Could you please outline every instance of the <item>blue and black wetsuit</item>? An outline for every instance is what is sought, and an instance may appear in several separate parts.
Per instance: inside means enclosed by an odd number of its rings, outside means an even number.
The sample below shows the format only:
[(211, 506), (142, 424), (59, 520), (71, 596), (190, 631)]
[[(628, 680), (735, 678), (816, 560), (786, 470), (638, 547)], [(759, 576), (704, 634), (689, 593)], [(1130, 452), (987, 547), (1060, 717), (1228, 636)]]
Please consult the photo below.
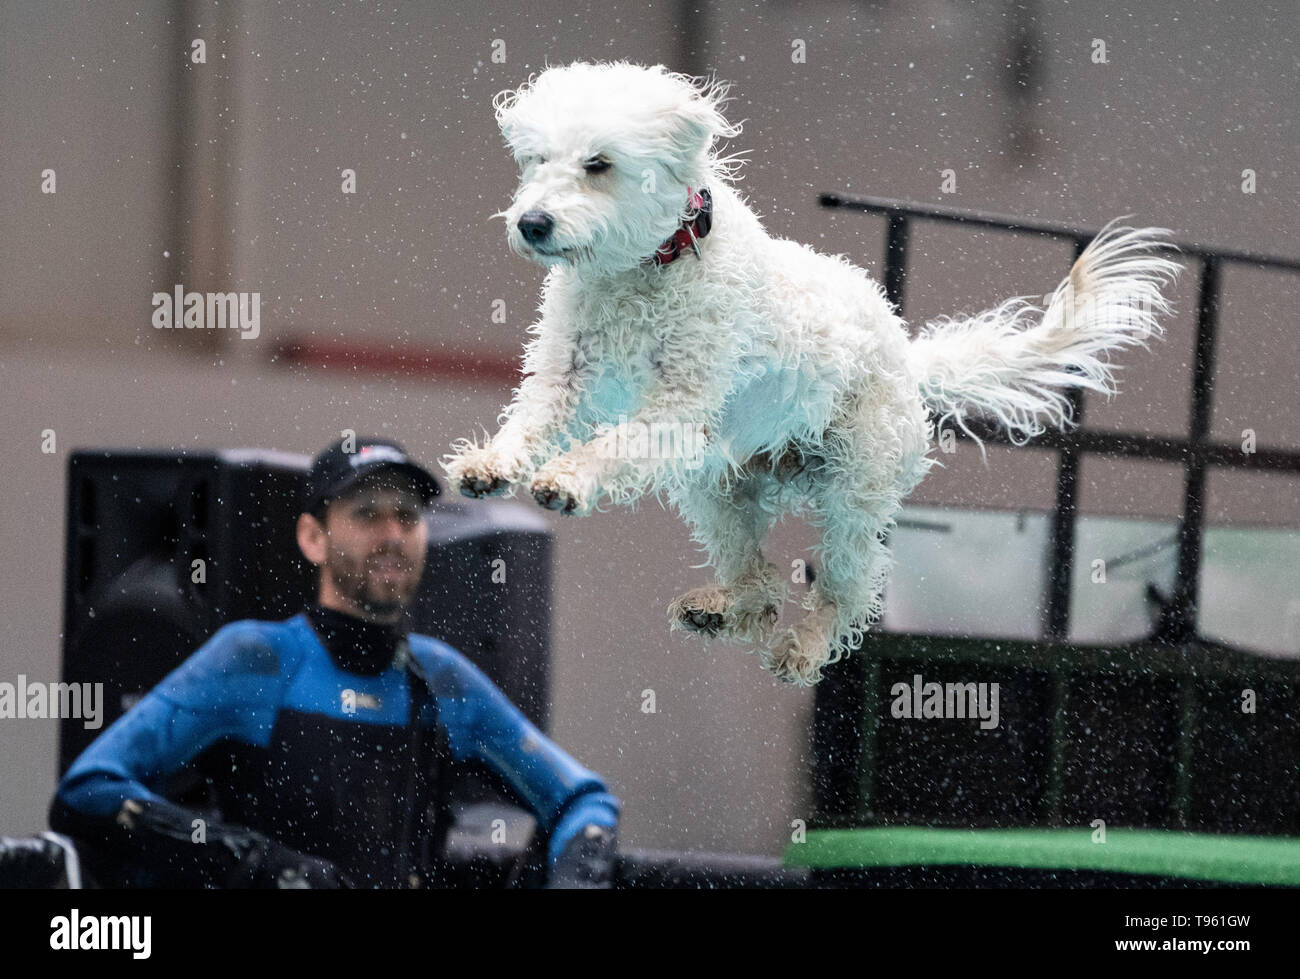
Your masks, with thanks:
[[(50, 825), (133, 868), (128, 883), (143, 886), (236, 886), (265, 881), (267, 871), (290, 864), (311, 883), (332, 882), (339, 871), (355, 886), (385, 887), (434, 886), (446, 828), (444, 807), (437, 805), (450, 766), (481, 765), (496, 775), (534, 815), (548, 838), (551, 867), (582, 838), (616, 826), (619, 806), (598, 775), (585, 769), (546, 737), (463, 655), (438, 640), (385, 627), (315, 605), (284, 622), (239, 621), (223, 628), (106, 731), (72, 764), (57, 788)], [(177, 806), (158, 792), (184, 766), (195, 766), (211, 784), (223, 821), (195, 824), (200, 813)]]

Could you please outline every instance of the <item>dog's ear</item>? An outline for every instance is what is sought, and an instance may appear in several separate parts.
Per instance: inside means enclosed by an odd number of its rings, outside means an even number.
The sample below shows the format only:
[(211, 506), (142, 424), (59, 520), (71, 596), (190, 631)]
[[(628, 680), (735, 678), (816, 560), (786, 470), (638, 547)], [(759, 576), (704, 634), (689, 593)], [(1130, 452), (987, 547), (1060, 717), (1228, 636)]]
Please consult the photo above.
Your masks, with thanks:
[(683, 78), (683, 96), (678, 103), (664, 111), (664, 131), (669, 134), (676, 165), (673, 169), (680, 172), (686, 182), (696, 179), (706, 171), (708, 158), (716, 140), (736, 137), (741, 131), (741, 125), (729, 123), (722, 111), (729, 85), (713, 79), (698, 81)]
[(667, 130), (672, 134), (675, 146), (681, 151), (681, 155), (687, 156), (706, 151), (710, 148), (718, 133), (718, 122), (709, 106), (697, 99), (690, 102), (666, 111)]
[(532, 78), (518, 89), (507, 89), (500, 92), (493, 98), (493, 106), (496, 123), (507, 145), (516, 156), (522, 151), (520, 144), (521, 131), (518, 124), (519, 116), (517, 109), (519, 102), (528, 92), (532, 86)]

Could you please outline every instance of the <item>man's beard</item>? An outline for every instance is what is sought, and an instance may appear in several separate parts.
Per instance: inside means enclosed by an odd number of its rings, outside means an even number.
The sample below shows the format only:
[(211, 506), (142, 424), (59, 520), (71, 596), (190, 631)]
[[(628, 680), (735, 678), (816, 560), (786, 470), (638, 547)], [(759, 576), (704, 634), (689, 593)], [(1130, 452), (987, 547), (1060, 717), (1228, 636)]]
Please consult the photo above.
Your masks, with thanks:
[[(367, 567), (368, 557), (358, 561), (341, 552), (332, 550), (327, 551), (326, 566), (339, 593), (369, 614), (387, 618), (407, 607), (414, 594), (416, 582), (412, 579), (410, 584), (403, 582), (400, 586), (384, 587), (377, 576)], [(369, 557), (390, 557), (402, 561), (406, 571), (413, 572), (412, 565), (399, 555), (390, 552)]]

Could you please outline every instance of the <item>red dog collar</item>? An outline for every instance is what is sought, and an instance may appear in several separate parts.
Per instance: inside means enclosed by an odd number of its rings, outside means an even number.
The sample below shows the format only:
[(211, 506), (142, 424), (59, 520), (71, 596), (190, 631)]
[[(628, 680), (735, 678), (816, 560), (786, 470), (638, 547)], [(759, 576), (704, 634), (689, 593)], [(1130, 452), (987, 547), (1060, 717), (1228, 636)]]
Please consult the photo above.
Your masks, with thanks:
[(712, 202), (710, 192), (705, 187), (696, 192), (688, 188), (691, 213), (675, 233), (660, 246), (648, 261), (652, 261), (655, 265), (662, 266), (673, 262), (686, 250), (694, 248), (698, 255), (698, 247), (694, 242), (707, 236), (711, 228), (712, 216)]

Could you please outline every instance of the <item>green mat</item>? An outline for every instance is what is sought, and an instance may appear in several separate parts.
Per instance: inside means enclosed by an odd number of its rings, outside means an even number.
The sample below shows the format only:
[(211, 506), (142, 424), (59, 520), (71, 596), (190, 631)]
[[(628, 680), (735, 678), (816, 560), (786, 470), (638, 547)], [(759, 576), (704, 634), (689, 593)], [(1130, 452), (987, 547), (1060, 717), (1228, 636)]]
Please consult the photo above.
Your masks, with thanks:
[(1155, 830), (1107, 829), (1104, 843), (1094, 843), (1092, 829), (948, 829), (915, 827), (809, 831), (805, 842), (788, 845), (784, 861), (787, 867), (830, 869), (939, 865), (991, 866), (1056, 870), (1088, 870), (1252, 884), (1300, 886), (1300, 838), (1211, 835)]

